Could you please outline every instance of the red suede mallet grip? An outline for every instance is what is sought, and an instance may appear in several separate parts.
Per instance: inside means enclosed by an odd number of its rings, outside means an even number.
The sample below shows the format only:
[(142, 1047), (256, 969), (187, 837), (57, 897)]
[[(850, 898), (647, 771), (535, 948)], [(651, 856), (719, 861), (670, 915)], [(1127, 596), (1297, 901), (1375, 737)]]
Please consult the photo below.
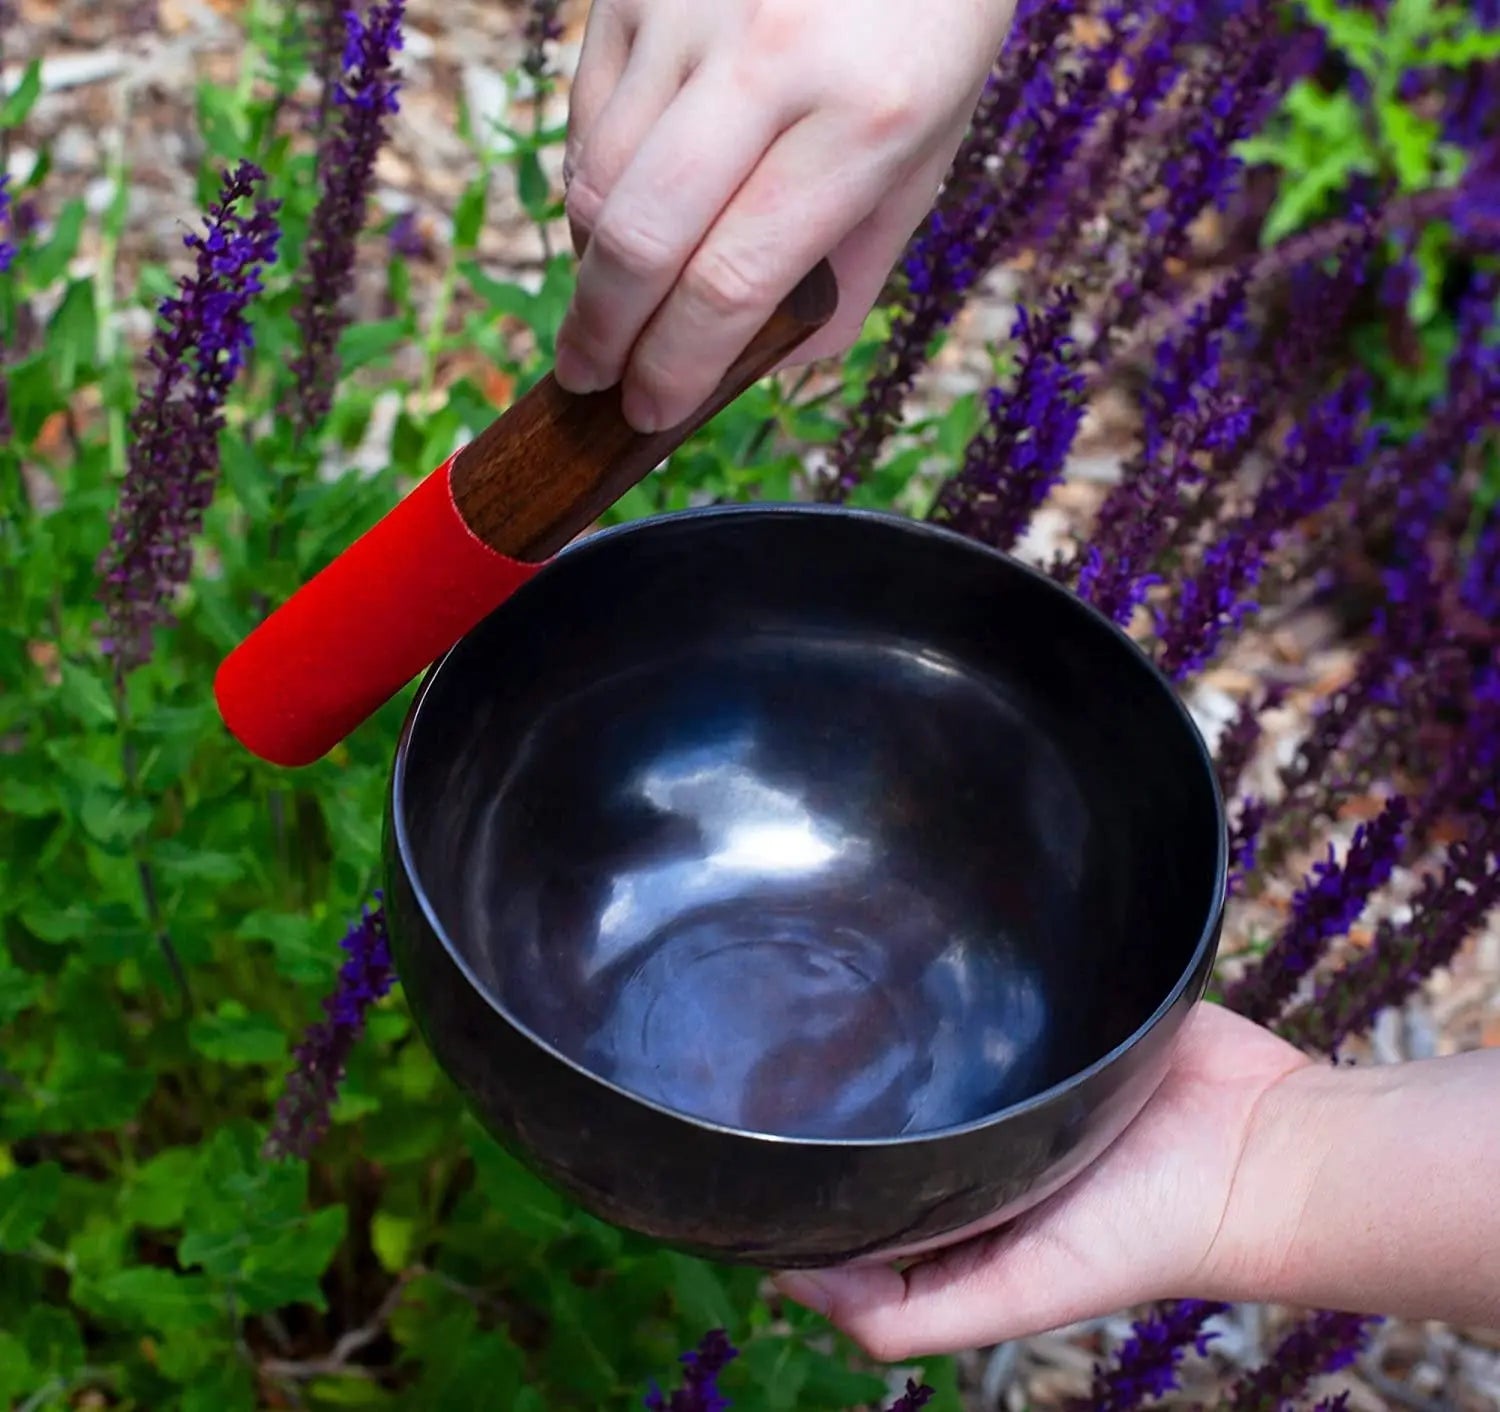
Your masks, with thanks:
[(301, 766), (317, 760), (491, 612), (541, 567), (499, 554), (473, 534), (455, 504), (449, 477), (456, 455), (431, 474), (394, 509), (256, 628), (222, 663), (214, 683), (218, 707), (227, 727), (251, 752), (279, 766)]
[(548, 373), (492, 425), (419, 485), (396, 508), (256, 628), (222, 663), (214, 683), (218, 707), (230, 731), (252, 752), (279, 766), (302, 766), (317, 760), (488, 615), (696, 430), (826, 323), (837, 307), (837, 287), (830, 267), (822, 261), (787, 297), (730, 369), (711, 398), (681, 425), (653, 435), (638, 434), (624, 419), (618, 387), (581, 397), (568, 395)]

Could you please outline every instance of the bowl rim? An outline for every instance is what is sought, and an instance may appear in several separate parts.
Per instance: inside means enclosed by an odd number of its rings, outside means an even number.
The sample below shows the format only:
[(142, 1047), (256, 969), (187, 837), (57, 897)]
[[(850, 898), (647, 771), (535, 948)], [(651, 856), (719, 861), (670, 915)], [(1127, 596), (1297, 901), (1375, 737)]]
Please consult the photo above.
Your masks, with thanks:
[(404, 789), (411, 746), (426, 701), (450, 658), (463, 646), (467, 633), (428, 668), (410, 705), (394, 753), (387, 792), (395, 859), (427, 926), (465, 982), (502, 1022), (585, 1080), (664, 1117), (713, 1134), (804, 1149), (880, 1149), (944, 1141), (980, 1131), (1063, 1101), (1138, 1046), (1177, 1006), (1219, 941), (1227, 899), (1228, 845), (1226, 804), (1206, 739), (1172, 683), (1135, 640), (1094, 607), (1038, 569), (1006, 553), (944, 527), (893, 512), (831, 504), (799, 502), (752, 502), (698, 507), (658, 514), (595, 530), (569, 543), (494, 611), (499, 613), (525, 601), (532, 584), (546, 577), (561, 562), (618, 539), (692, 521), (804, 518), (859, 522), (942, 542), (952, 549), (997, 560), (1050, 593), (1062, 596), (1116, 639), (1168, 701), (1194, 745), (1218, 822), (1212, 900), (1188, 962), (1168, 992), (1146, 1019), (1096, 1061), (1037, 1093), (968, 1122), (913, 1133), (874, 1137), (808, 1137), (767, 1132), (703, 1118), (639, 1094), (577, 1062), (516, 1017), (480, 980), (437, 916), (417, 870), (406, 827)]

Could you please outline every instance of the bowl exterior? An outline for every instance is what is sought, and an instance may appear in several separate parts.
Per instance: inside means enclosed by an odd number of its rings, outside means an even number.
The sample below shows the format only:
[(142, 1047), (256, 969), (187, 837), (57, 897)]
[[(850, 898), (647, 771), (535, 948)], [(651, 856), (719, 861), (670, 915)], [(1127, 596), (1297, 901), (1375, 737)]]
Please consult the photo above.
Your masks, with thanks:
[(1132, 1121), (1164, 1078), (1176, 1036), (1207, 985), (1215, 948), (1206, 948), (1189, 984), (1149, 1031), (1066, 1090), (968, 1129), (903, 1142), (857, 1143), (789, 1142), (708, 1126), (633, 1100), (552, 1054), (507, 1020), (469, 980), (433, 927), (394, 846), (387, 825), (386, 910), (395, 965), (423, 1037), (484, 1128), (534, 1172), (597, 1217), (694, 1255), (773, 1269), (814, 1268), (915, 1254), (994, 1228), (1044, 1200), (1095, 1161)]

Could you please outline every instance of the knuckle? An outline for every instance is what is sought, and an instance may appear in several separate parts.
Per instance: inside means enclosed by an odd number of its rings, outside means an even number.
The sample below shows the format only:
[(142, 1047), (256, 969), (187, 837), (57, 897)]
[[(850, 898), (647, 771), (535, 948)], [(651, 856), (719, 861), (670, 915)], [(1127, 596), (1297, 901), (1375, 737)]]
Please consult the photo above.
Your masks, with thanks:
[(721, 250), (706, 249), (689, 263), (682, 277), (683, 292), (696, 304), (718, 317), (732, 317), (755, 311), (766, 302), (765, 281), (740, 259)]
[(575, 227), (592, 231), (603, 207), (604, 200), (586, 171), (574, 166), (566, 193), (564, 205), (566, 217)]
[(599, 248), (600, 254), (612, 264), (631, 276), (644, 277), (658, 273), (672, 264), (674, 253), (669, 243), (647, 225), (630, 215), (616, 215), (606, 211), (595, 225), (593, 239)]
[(879, 140), (887, 140), (909, 131), (921, 121), (923, 103), (915, 83), (900, 73), (884, 72), (863, 88), (860, 115), (862, 126), (869, 137)]

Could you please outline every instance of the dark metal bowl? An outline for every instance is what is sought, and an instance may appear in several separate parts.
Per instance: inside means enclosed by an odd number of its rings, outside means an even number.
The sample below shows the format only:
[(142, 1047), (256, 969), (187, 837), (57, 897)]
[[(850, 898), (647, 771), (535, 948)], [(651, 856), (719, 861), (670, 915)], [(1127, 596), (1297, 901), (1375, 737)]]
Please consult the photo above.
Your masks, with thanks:
[(1075, 1176), (1121, 1133), (1162, 1079), (1173, 1039), (1206, 983), (1218, 939), (1226, 870), (1223, 807), (1203, 740), (1168, 684), (1124, 635), (1046, 577), (954, 535), (902, 519), (829, 508), (781, 507), (692, 511), (597, 534), (565, 552), (434, 667), (413, 705), (396, 755), (387, 834), (387, 903), (396, 962), (422, 1033), (483, 1123), (525, 1161), (600, 1217), (702, 1255), (790, 1268), (917, 1251), (1010, 1218)]

